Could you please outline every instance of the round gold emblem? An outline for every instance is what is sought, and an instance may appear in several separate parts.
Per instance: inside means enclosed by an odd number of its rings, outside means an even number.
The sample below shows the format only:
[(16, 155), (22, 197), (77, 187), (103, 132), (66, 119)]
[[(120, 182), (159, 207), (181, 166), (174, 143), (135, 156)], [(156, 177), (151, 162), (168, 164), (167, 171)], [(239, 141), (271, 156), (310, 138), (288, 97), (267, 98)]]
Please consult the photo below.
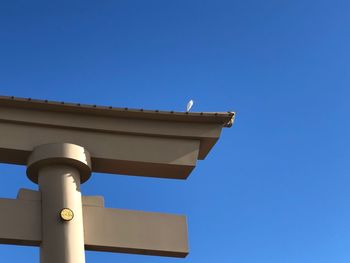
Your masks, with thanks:
[(71, 209), (67, 208), (63, 208), (60, 212), (60, 216), (62, 220), (67, 221), (69, 221), (73, 219), (74, 215), (73, 211)]

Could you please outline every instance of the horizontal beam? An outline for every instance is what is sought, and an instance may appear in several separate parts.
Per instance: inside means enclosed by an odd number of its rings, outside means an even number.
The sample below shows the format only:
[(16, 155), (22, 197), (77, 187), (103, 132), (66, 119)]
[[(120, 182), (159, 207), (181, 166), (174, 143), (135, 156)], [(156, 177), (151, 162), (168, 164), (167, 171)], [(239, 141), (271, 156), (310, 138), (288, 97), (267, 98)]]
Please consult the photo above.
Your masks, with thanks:
[(84, 207), (85, 246), (87, 250), (139, 254), (164, 256), (175, 257), (184, 257), (188, 254), (187, 231), (187, 225), (185, 216), (137, 211), (104, 208), (103, 207)]
[(0, 104), (0, 121), (35, 125), (42, 126), (70, 129), (75, 129), (92, 130), (96, 132), (104, 132), (124, 134), (180, 138), (185, 139), (196, 139), (201, 141), (199, 155), (199, 159), (204, 159), (219, 137), (222, 129), (222, 124), (218, 123), (204, 122), (189, 122), (171, 121), (166, 119), (162, 120), (157, 120), (137, 118), (132, 118), (111, 116), (102, 116), (91, 114), (82, 114), (82, 112), (43, 111), (42, 109), (21, 108), (5, 107)]
[(70, 129), (37, 126), (20, 123), (4, 122), (0, 122), (0, 136), (5, 139), (0, 141), (0, 162), (26, 165), (28, 157), (36, 146), (49, 143), (62, 142), (67, 142), (83, 146), (90, 152), (92, 161), (92, 168), (93, 172), (109, 173), (180, 179), (186, 179), (195, 166), (198, 156), (200, 141), (192, 139), (164, 138), (121, 134), (102, 133), (88, 130)]
[[(185, 216), (159, 213), (105, 208), (103, 206), (103, 197), (87, 197), (83, 196), (83, 203), (84, 238), (86, 250), (124, 253), (178, 257), (184, 257), (188, 254), (187, 225)], [(22, 189), (19, 193), (17, 199), (0, 199), (0, 211), (5, 211), (0, 218), (0, 244), (8, 244), (34, 246), (40, 246), (41, 240), (41, 200), (39, 192)]]
[(41, 203), (36, 201), (31, 201), (11, 199), (0, 199), (0, 209), (1, 213), (0, 220), (0, 243), (5, 244), (23, 245), (32, 246), (39, 246), (41, 242)]
[(93, 172), (180, 179), (186, 179), (194, 168), (197, 160), (204, 159), (220, 137), (222, 127), (231, 127), (236, 113), (202, 112), (198, 113), (188, 112), (134, 110), (125, 108), (105, 107), (90, 105), (73, 104), (62, 102), (56, 102), (0, 96), (0, 137), (4, 140), (0, 140), (0, 162), (25, 165), (29, 154), (37, 146), (49, 143), (70, 143), (79, 145), (87, 149), (91, 154)]

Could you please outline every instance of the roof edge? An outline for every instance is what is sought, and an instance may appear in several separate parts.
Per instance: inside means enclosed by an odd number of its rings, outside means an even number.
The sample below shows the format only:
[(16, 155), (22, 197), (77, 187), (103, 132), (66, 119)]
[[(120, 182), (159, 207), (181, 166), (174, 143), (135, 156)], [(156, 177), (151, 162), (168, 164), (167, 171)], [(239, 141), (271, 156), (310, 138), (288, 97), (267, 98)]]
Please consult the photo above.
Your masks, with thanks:
[(127, 108), (108, 106), (103, 106), (75, 103), (71, 103), (55, 101), (43, 100), (28, 98), (23, 98), (11, 96), (0, 96), (0, 106), (27, 108), (37, 110), (42, 110), (66, 112), (84, 114), (89, 114), (114, 117), (147, 119), (172, 121), (187, 122), (210, 123), (215, 123), (220, 124), (224, 127), (230, 127), (234, 124), (235, 112), (230, 111), (226, 112), (184, 112), (170, 111), (150, 110)]

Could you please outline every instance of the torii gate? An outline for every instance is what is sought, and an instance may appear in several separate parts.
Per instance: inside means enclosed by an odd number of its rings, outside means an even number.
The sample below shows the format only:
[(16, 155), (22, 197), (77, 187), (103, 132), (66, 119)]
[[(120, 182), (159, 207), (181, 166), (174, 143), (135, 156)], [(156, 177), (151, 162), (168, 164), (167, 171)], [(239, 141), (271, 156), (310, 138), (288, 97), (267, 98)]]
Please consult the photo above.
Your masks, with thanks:
[(0, 97), (0, 162), (14, 164), (27, 165), (27, 177), (40, 186), (38, 191), (21, 189), (16, 199), (0, 199), (0, 210), (7, 213), (0, 217), (0, 243), (33, 246), (40, 246), (40, 263), (85, 263), (84, 249), (96, 251), (117, 252), (176, 257), (185, 257), (188, 253), (186, 216), (105, 208), (103, 198), (96, 196), (81, 196), (80, 184), (88, 180), (92, 172), (119, 174), (177, 179), (186, 179), (194, 168), (198, 159), (203, 160), (219, 138), (222, 127), (231, 127), (235, 113), (201, 113), (153, 111), (76, 104), (9, 97)]

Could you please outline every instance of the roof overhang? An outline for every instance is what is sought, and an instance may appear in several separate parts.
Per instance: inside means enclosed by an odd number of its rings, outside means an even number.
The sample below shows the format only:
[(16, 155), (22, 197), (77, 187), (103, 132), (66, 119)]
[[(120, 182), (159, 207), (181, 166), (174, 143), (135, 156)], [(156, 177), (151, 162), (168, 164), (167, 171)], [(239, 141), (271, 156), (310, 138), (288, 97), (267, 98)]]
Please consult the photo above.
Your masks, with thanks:
[(135, 175), (166, 178), (185, 179), (195, 167), (197, 159), (204, 159), (219, 138), (222, 128), (231, 126), (234, 118), (234, 112), (220, 113), (182, 112), (135, 109), (107, 107), (41, 100), (25, 99), (2, 96), (0, 100), (0, 162), (25, 165), (29, 155), (36, 146), (49, 143), (67, 142), (83, 146), (90, 152), (92, 160), (92, 168), (94, 172)]

